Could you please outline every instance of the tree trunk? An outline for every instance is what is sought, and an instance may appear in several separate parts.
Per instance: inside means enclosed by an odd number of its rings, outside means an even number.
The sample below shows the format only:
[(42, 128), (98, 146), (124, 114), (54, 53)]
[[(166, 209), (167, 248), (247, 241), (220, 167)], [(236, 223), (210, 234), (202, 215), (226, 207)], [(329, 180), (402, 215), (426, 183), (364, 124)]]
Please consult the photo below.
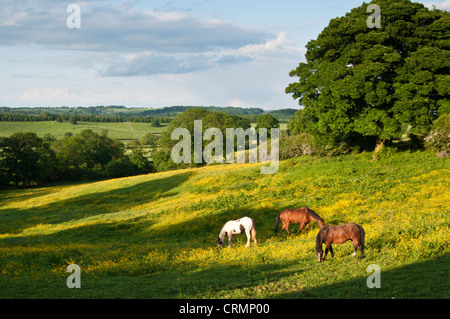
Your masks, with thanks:
[(379, 139), (375, 148), (373, 156), (371, 160), (372, 161), (378, 160), (377, 159), (378, 155), (381, 150), (385, 147), (385, 140), (381, 140)]

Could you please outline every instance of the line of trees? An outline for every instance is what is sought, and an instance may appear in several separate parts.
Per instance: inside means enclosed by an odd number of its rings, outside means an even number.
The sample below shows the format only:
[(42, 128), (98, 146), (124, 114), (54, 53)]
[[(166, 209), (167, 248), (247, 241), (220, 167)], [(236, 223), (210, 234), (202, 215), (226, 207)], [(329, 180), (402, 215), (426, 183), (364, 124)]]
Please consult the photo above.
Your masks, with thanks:
[[(187, 128), (192, 136), (191, 147), (191, 156), (194, 156), (194, 120), (202, 120), (202, 135), (209, 128), (218, 128), (222, 133), (226, 137), (226, 128), (242, 128), (244, 131), (252, 126), (247, 116), (228, 115), (230, 114), (223, 112), (210, 111), (205, 108), (191, 108), (177, 115), (162, 134), (159, 142), (160, 150), (153, 155), (153, 160), (154, 166), (157, 171), (163, 171), (180, 168), (193, 167), (201, 166), (206, 164), (202, 159), (202, 163), (194, 163), (194, 159), (189, 163), (176, 164), (172, 161), (171, 156), (172, 148), (180, 141), (171, 139), (172, 132), (177, 128)], [(261, 114), (255, 120), (257, 125), (256, 128), (258, 134), (258, 128), (274, 128), (279, 127), (279, 122), (276, 118), (269, 114)], [(206, 139), (203, 143), (202, 149), (211, 142)], [(248, 138), (246, 138), (246, 149), (248, 149)], [(235, 142), (235, 152), (237, 145)]]
[[(47, 133), (42, 139), (32, 132), (20, 132), (7, 137), (0, 138), (0, 187), (6, 187), (12, 184), (18, 187), (28, 187), (56, 181), (93, 180), (129, 176), (185, 167), (187, 165), (175, 165), (171, 159), (171, 149), (178, 141), (171, 141), (171, 133), (175, 128), (185, 127), (193, 131), (193, 120), (203, 120), (203, 131), (211, 127), (219, 128), (225, 133), (225, 128), (251, 128), (251, 123), (247, 118), (230, 114), (223, 112), (209, 111), (203, 108), (192, 108), (176, 116), (159, 138), (151, 134), (146, 135), (139, 141), (132, 141), (127, 148), (120, 141), (109, 138), (106, 131), (97, 134), (91, 130), (84, 130), (77, 135), (67, 134), (60, 140)], [(279, 127), (279, 123), (276, 118), (268, 114), (262, 114), (256, 118), (257, 128), (266, 128)], [(152, 150), (152, 161), (149, 161), (143, 150)]]
[[(46, 113), (56, 114), (56, 116), (60, 114), (75, 115), (92, 115), (104, 117), (112, 116), (125, 117), (140, 117), (140, 118), (149, 116), (156, 117), (169, 117), (171, 118), (191, 108), (199, 108), (202, 106), (172, 106), (160, 108), (128, 108), (124, 106), (115, 106), (110, 106), (69, 107), (24, 107), (12, 108), (4, 106), (0, 107), (0, 114), (40, 115)], [(206, 106), (201, 108), (203, 108), (209, 111), (222, 112), (228, 113), (230, 115), (236, 115), (240, 116), (247, 115), (256, 115), (264, 113), (264, 110), (259, 108), (252, 108), (232, 107)]]
[(124, 146), (120, 141), (96, 133), (91, 130), (85, 130), (76, 135), (66, 136), (62, 139), (41, 138), (31, 132), (20, 132), (8, 137), (0, 138), (0, 187), (6, 187), (12, 183), (17, 187), (28, 187), (34, 185), (38, 185), (52, 181), (81, 180), (90, 180), (106, 178), (114, 178), (154, 172), (153, 166), (143, 154), (142, 147), (136, 147), (127, 153)]
[(167, 117), (149, 116), (121, 116), (113, 115), (109, 116), (89, 115), (85, 115), (59, 114), (59, 115), (46, 112), (42, 114), (36, 115), (19, 114), (7, 113), (0, 113), (0, 121), (6, 121), (10, 122), (15, 121), (25, 122), (44, 121), (50, 121), (65, 122), (63, 121), (75, 122), (79, 121), (86, 122), (132, 122), (151, 123), (155, 123), (155, 126), (159, 126), (161, 122), (162, 123), (169, 123), (172, 119)]

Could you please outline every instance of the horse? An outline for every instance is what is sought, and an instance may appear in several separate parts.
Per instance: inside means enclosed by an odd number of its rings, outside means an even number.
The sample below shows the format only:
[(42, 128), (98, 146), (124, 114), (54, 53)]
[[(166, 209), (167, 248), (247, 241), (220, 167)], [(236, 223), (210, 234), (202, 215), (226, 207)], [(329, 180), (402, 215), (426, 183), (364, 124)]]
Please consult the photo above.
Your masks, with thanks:
[(257, 245), (255, 224), (254, 220), (248, 217), (243, 217), (236, 220), (231, 220), (225, 223), (225, 224), (221, 230), (219, 235), (217, 239), (218, 249), (224, 244), (224, 237), (228, 235), (228, 239), (229, 247), (233, 246), (232, 245), (233, 234), (240, 234), (245, 232), (247, 238), (247, 242), (245, 247), (250, 247), (250, 237), (253, 241), (255, 246)]
[(280, 234), (282, 235), (284, 229), (290, 236), (289, 227), (289, 223), (300, 223), (299, 234), (305, 225), (308, 230), (310, 220), (314, 220), (318, 222), (320, 228), (325, 226), (324, 220), (313, 211), (306, 207), (301, 207), (297, 209), (286, 209), (282, 211), (278, 214), (276, 218), (275, 229), (275, 235), (277, 232), (278, 225), (280, 218), (283, 223)]
[[(336, 226), (328, 225), (320, 229), (316, 237), (316, 249), (315, 249), (318, 262), (324, 261), (326, 256), (330, 250), (333, 259), (334, 255), (331, 244), (340, 244), (344, 243), (349, 240), (351, 240), (354, 248), (354, 252), (351, 256), (356, 256), (357, 250), (359, 247), (360, 251), (360, 259), (364, 258), (365, 232), (362, 226), (354, 223), (348, 223)], [(322, 245), (324, 242), (326, 246), (325, 255), (323, 255)]]

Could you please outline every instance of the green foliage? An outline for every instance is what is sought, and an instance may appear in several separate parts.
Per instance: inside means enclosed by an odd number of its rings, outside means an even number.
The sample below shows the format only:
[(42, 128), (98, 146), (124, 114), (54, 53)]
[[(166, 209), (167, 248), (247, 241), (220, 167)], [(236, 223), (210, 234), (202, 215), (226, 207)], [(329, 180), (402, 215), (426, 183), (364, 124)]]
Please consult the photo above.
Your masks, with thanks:
[(318, 151), (314, 142), (314, 139), (312, 135), (305, 133), (301, 133), (301, 134), (289, 136), (284, 138), (280, 139), (279, 152), (280, 159), (285, 159), (307, 155), (317, 154)]
[(450, 33), (450, 13), (445, 11), (431, 10), (418, 3), (413, 3), (408, 0), (396, 1), (381, 0), (372, 2), (381, 7), (381, 29), (369, 29), (366, 24), (367, 16), (367, 3), (353, 9), (343, 17), (332, 19), (327, 27), (320, 33), (318, 37), (307, 44), (306, 63), (300, 63), (298, 67), (290, 72), (291, 76), (300, 78), (298, 82), (292, 83), (286, 88), (286, 93), (292, 94), (304, 108), (290, 123), (290, 128), (294, 133), (305, 132), (326, 137), (331, 145), (337, 145), (339, 140), (348, 140), (348, 136), (354, 134), (377, 138), (381, 140), (391, 140), (401, 138), (405, 127), (410, 127), (409, 134), (424, 136), (429, 130), (432, 122), (439, 115), (449, 111), (450, 78), (448, 72), (450, 65), (449, 37)]
[(303, 110), (304, 109), (300, 109), (296, 111), (296, 112), (290, 119), (288, 125), (288, 131), (289, 135), (294, 135), (302, 133), (305, 133), (307, 129), (306, 117), (302, 116)]
[[(151, 123), (155, 118), (164, 123), (170, 122), (171, 118), (191, 108), (203, 108), (212, 112), (224, 112), (230, 115), (243, 116), (255, 116), (265, 111), (259, 108), (226, 107), (208, 106), (204, 107), (196, 106), (174, 106), (159, 108), (133, 108), (111, 105), (113, 106), (68, 107), (20, 107), (16, 108), (4, 107), (0, 107), (0, 121), (68, 121), (70, 116), (75, 116), (78, 121), (89, 122), (138, 122)], [(285, 115), (280, 114), (281, 117)]]
[(160, 122), (159, 118), (156, 117), (152, 119), (151, 122), (151, 126), (154, 127), (160, 127), (161, 125), (160, 126)]
[(34, 133), (28, 133), (17, 133), (7, 138), (0, 138), (0, 165), (3, 176), (8, 176), (10, 181), (17, 185), (29, 186), (32, 184), (38, 184), (45, 181), (54, 168), (55, 164), (55, 153), (50, 149), (50, 145), (42, 140)]
[[(137, 168), (136, 171), (142, 173), (147, 173), (152, 172), (153, 168), (147, 157), (145, 157), (141, 148), (135, 148), (127, 157), (132, 164)], [(133, 175), (135, 174), (131, 174), (129, 175)]]
[(71, 124), (76, 125), (77, 123), (77, 117), (75, 116), (70, 116), (69, 121)]
[(432, 130), (430, 132), (425, 138), (424, 140), (426, 147), (436, 152), (450, 152), (450, 114), (444, 114), (439, 117), (433, 124)]
[(108, 137), (99, 135), (91, 130), (85, 130), (78, 134), (73, 136), (65, 137), (64, 139), (56, 141), (53, 145), (57, 153), (57, 156), (61, 163), (62, 163), (68, 167), (80, 168), (79, 167), (84, 166), (91, 169), (98, 165), (104, 168), (110, 161), (123, 157), (124, 151), (123, 145), (119, 142)]
[(262, 114), (264, 115), (260, 115), (257, 117), (256, 126), (259, 130), (259, 128), (264, 128), (268, 129), (269, 132), (270, 130), (270, 128), (279, 128), (280, 126), (279, 121), (273, 116), (269, 114)]
[(171, 153), (168, 151), (163, 151), (161, 150), (156, 152), (153, 156), (153, 164), (156, 171), (161, 172), (170, 170), (178, 168), (178, 165), (173, 162), (171, 158)]
[(107, 178), (128, 176), (153, 172), (153, 166), (144, 155), (141, 146), (134, 149), (126, 156), (123, 144), (106, 136), (106, 134), (100, 135), (90, 130), (85, 130), (75, 135), (70, 134), (59, 140), (49, 134), (43, 140), (34, 133), (16, 133), (9, 137), (0, 138), (0, 188), (7, 187), (11, 182), (17, 186), (26, 186), (36, 185), (55, 180), (87, 180)]
[[(159, 171), (183, 167), (190, 167), (204, 165), (204, 162), (202, 163), (195, 164), (193, 159), (194, 155), (194, 120), (202, 120), (202, 135), (209, 128), (217, 128), (222, 132), (222, 136), (226, 137), (226, 128), (237, 128), (241, 127), (245, 129), (250, 127), (250, 123), (247, 119), (236, 116), (231, 116), (226, 113), (209, 111), (204, 108), (191, 108), (176, 116), (161, 135), (160, 142), (160, 151), (153, 156), (153, 160), (155, 164), (155, 168)], [(186, 163), (176, 164), (171, 160), (171, 149), (180, 141), (171, 139), (172, 131), (178, 128), (185, 128), (189, 130), (191, 137), (191, 153), (192, 158), (191, 163), (187, 164)], [(212, 141), (207, 140), (202, 141), (203, 148)], [(225, 149), (226, 144), (224, 140), (223, 145)]]
[(395, 155), (398, 151), (399, 150), (395, 147), (391, 146), (385, 146), (380, 149), (381, 150), (377, 153), (376, 158), (377, 160), (381, 160), (390, 158)]

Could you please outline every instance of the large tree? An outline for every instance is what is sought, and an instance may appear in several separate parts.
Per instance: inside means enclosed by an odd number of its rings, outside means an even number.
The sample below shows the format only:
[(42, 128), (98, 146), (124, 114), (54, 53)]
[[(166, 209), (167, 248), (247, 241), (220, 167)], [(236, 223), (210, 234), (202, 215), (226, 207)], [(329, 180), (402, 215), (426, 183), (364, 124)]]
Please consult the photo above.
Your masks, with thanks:
[(429, 9), (418, 3), (413, 3), (408, 0), (376, 0), (371, 3), (379, 5), (381, 17), (379, 28), (371, 28), (369, 23), (371, 12), (366, 3), (352, 10), (343, 17), (332, 19), (327, 27), (320, 33), (318, 37), (307, 44), (306, 61), (290, 72), (290, 76), (299, 78), (298, 82), (290, 83), (285, 92), (292, 95), (304, 109), (296, 117), (304, 131), (327, 138), (330, 143), (347, 139), (357, 140), (369, 137), (381, 144), (385, 141), (398, 138), (405, 134), (422, 136), (428, 132), (433, 121), (440, 115), (450, 112), (450, 12)]
[(33, 183), (39, 184), (51, 176), (52, 172), (55, 168), (55, 154), (51, 149), (49, 144), (45, 142), (34, 133), (28, 132), (18, 132), (9, 137), (0, 138), (0, 170), (8, 177), (8, 181), (12, 181), (17, 186), (29, 186)]
[(56, 152), (57, 157), (61, 166), (69, 168), (74, 168), (85, 167), (89, 169), (99, 166), (103, 168), (111, 161), (119, 159), (124, 156), (124, 148), (121, 143), (106, 136), (102, 136), (88, 129), (81, 132), (82, 133), (72, 136), (67, 136), (63, 139), (54, 142), (53, 146)]
[[(220, 131), (222, 142), (223, 150), (214, 149), (214, 155), (221, 157), (226, 154), (226, 128), (241, 128), (244, 130), (251, 127), (250, 122), (244, 118), (223, 112), (210, 111), (202, 107), (200, 108), (191, 108), (179, 114), (172, 120), (159, 139), (160, 150), (152, 156), (155, 168), (160, 171), (182, 167), (186, 167), (197, 166), (206, 164), (202, 156), (202, 151), (216, 139), (214, 133), (211, 137), (205, 138), (204, 135), (206, 130), (216, 128)], [(172, 140), (172, 132), (178, 128), (184, 128), (188, 130), (191, 138), (190, 144), (191, 148), (191, 163), (187, 164), (185, 163), (175, 164), (171, 158), (172, 149), (180, 140), (184, 140), (182, 137)], [(194, 148), (195, 133), (194, 124), (196, 120), (201, 120), (201, 135), (199, 139), (201, 143), (201, 147), (199, 161), (195, 161), (195, 153), (199, 153)], [(246, 148), (248, 145), (248, 137), (245, 140)], [(217, 150), (218, 154), (215, 153)]]

